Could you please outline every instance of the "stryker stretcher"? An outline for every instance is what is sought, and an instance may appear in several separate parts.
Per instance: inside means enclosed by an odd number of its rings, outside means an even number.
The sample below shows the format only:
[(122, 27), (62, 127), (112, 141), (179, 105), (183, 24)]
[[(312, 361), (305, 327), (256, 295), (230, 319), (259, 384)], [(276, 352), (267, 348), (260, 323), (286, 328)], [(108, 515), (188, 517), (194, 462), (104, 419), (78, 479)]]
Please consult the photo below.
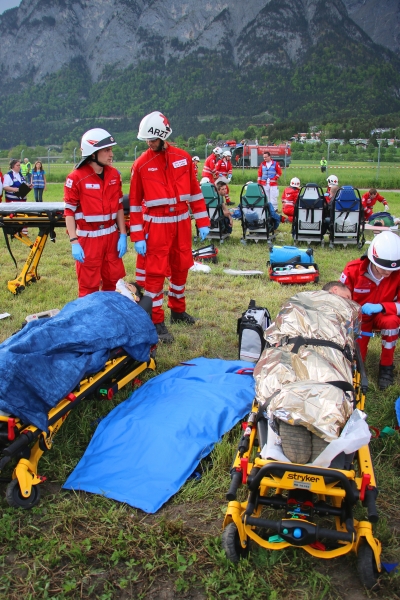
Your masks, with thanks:
[[(60, 202), (51, 203), (21, 202), (13, 202), (0, 205), (0, 226), (3, 230), (7, 246), (16, 266), (16, 262), (11, 252), (8, 237), (19, 240), (31, 249), (20, 274), (13, 280), (8, 281), (8, 289), (14, 294), (21, 293), (27, 285), (40, 279), (38, 272), (38, 265), (48, 238), (54, 243), (56, 239), (55, 228), (60, 227), (65, 228), (64, 209), (64, 204)], [(33, 243), (27, 235), (22, 234), (23, 227), (38, 227), (39, 229), (36, 239)]]
[(38, 463), (43, 453), (51, 448), (54, 436), (62, 425), (68, 413), (93, 394), (98, 397), (111, 399), (121, 388), (131, 382), (146, 369), (155, 370), (155, 346), (158, 338), (148, 313), (135, 303), (116, 292), (98, 292), (69, 303), (60, 311), (50, 318), (33, 319), (25, 327), (0, 345), (0, 377), (2, 384), (0, 391), (0, 472), (12, 460), (16, 461), (11, 481), (8, 486), (6, 496), (10, 506), (30, 508), (39, 502), (39, 484), (45, 479), (38, 474)]
[[(363, 410), (368, 383), (358, 344), (338, 343), (339, 335), (334, 342), (335, 332), (329, 338), (329, 319), (322, 325), (321, 314), (322, 297), (315, 306), (314, 321), (307, 321), (298, 301), (300, 294), (292, 299), (293, 310), (290, 314), (290, 300), (280, 313), (278, 326), (272, 324), (265, 334), (267, 345), (255, 370), (258, 389), (231, 470), (231, 484), (226, 496), (229, 502), (225, 516), (222, 544), (229, 560), (237, 562), (247, 554), (252, 542), (272, 551), (295, 546), (318, 558), (330, 559), (353, 552), (357, 555), (358, 573), (363, 584), (368, 588), (374, 587), (381, 571), (381, 543), (373, 535), (373, 526), (378, 520), (376, 501), (378, 491), (368, 443), (352, 445), (359, 450), (330, 454), (336, 458), (321, 459), (329, 447), (324, 438), (313, 434), (311, 459), (302, 434), (298, 438), (296, 429), (308, 434), (312, 431), (324, 431), (331, 416), (328, 403), (319, 405), (321, 388), (326, 385), (327, 396), (343, 397), (342, 404), (336, 401), (336, 407), (345, 405)], [(271, 416), (285, 427), (279, 429), (279, 438), (272, 442)], [(366, 509), (367, 515), (360, 520), (354, 519), (354, 510), (360, 502)], [(239, 501), (236, 495), (243, 484), (248, 488), (247, 501)], [(294, 333), (288, 334), (299, 323), (304, 323), (304, 329), (296, 338)], [(343, 315), (342, 330), (351, 329), (351, 319)], [(342, 379), (334, 374), (341, 372), (347, 375)], [(370, 438), (367, 427), (363, 421), (367, 434), (362, 439)], [(314, 438), (318, 443), (314, 459)], [(301, 391), (299, 396), (295, 394), (296, 384)], [(304, 373), (314, 373), (311, 381)], [(311, 327), (318, 319), (320, 328)], [(322, 357), (323, 370), (318, 361), (318, 356)], [(308, 385), (311, 392), (307, 397), (305, 391)], [(314, 416), (315, 422), (304, 418)], [(335, 520), (332, 528), (328, 518)], [(297, 382), (293, 376), (301, 374)]]

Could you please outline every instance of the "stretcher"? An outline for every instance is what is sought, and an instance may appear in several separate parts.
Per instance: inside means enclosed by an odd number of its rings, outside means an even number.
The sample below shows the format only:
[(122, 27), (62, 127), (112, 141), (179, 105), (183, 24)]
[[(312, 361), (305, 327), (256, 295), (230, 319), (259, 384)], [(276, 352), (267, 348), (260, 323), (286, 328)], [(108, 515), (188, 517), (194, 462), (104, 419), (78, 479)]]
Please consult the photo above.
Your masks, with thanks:
[[(378, 491), (368, 444), (351, 454), (340, 453), (327, 468), (263, 458), (261, 452), (267, 442), (269, 431), (264, 405), (255, 399), (250, 413), (243, 427), (243, 432), (231, 470), (231, 484), (226, 495), (228, 504), (223, 525), (222, 544), (228, 559), (235, 563), (248, 554), (251, 544), (256, 544), (270, 551), (280, 550), (290, 547), (299, 548), (316, 558), (331, 559), (353, 552), (357, 555), (358, 574), (366, 588), (374, 588), (381, 571), (381, 543), (373, 535), (373, 526), (378, 520), (376, 501)], [(356, 407), (363, 411), (368, 383), (358, 344), (356, 344), (351, 363), (354, 393), (353, 402)], [(354, 519), (354, 510), (361, 505), (366, 508), (367, 517), (363, 516), (361, 520)], [(299, 343), (312, 346), (316, 340), (302, 338)], [(244, 494), (248, 495), (246, 501), (240, 501)], [(247, 490), (239, 489), (245, 486)]]
[(38, 504), (40, 497), (40, 485), (47, 479), (38, 473), (38, 463), (43, 454), (52, 448), (54, 437), (62, 426), (69, 413), (77, 408), (81, 403), (94, 397), (111, 400), (118, 391), (133, 381), (142, 373), (148, 369), (156, 370), (155, 355), (155, 348), (151, 349), (149, 361), (143, 363), (134, 360), (121, 349), (116, 349), (111, 352), (109, 359), (101, 370), (97, 373), (86, 375), (75, 389), (59, 402), (48, 414), (48, 429), (44, 431), (29, 423), (24, 423), (18, 418), (0, 414), (0, 473), (12, 460), (15, 464), (11, 478), (6, 489), (6, 499), (9, 505), (16, 508), (29, 509)]
[[(0, 204), (0, 226), (3, 230), (7, 246), (16, 266), (17, 264), (12, 254), (8, 237), (19, 241), (28, 247), (30, 251), (22, 269), (15, 279), (8, 281), (8, 288), (14, 295), (22, 292), (26, 286), (39, 280), (38, 265), (49, 237), (52, 242), (56, 241), (55, 229), (61, 227), (65, 229), (64, 204), (60, 202), (50, 203), (22, 202), (12, 202), (10, 203)], [(28, 236), (22, 233), (22, 229), (28, 227), (39, 228), (36, 238), (33, 242)]]

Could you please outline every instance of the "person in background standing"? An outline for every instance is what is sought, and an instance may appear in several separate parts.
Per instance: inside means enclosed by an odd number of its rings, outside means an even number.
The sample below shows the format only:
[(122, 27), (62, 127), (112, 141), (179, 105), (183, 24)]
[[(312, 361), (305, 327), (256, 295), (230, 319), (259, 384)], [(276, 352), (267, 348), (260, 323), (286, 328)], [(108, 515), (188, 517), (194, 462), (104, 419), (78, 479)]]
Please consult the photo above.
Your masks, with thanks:
[(210, 183), (214, 183), (217, 178), (216, 164), (219, 158), (222, 153), (222, 149), (218, 146), (213, 149), (211, 154), (206, 159), (203, 166), (202, 175), (202, 179), (206, 178)]
[[(229, 183), (232, 178), (232, 166), (231, 159), (232, 155), (230, 151), (228, 150), (223, 152), (222, 157), (216, 164), (216, 168), (217, 178), (226, 178)], [(225, 201), (226, 205), (234, 206), (235, 205), (230, 199), (229, 187), (226, 183), (227, 192), (225, 196)]]
[(43, 166), (41, 161), (36, 161), (33, 168), (32, 175), (32, 183), (34, 192), (35, 202), (43, 202), (43, 193), (45, 189), (46, 191), (47, 186), (46, 182), (45, 171), (43, 170)]
[(197, 179), (198, 177), (198, 167), (200, 160), (201, 159), (197, 156), (194, 156), (192, 159), (194, 169), (196, 177)]
[(257, 182), (263, 186), (268, 200), (277, 212), (278, 209), (278, 194), (279, 190), (277, 186), (279, 177), (282, 175), (282, 171), (278, 162), (271, 159), (271, 155), (269, 151), (264, 151), (263, 154), (264, 161), (259, 165)]
[(32, 166), (28, 158), (25, 158), (23, 162), (22, 164), (21, 162), (21, 173), (24, 178), (26, 183), (29, 185), (31, 182), (31, 172)]
[(2, 202), (3, 198), (3, 175), (0, 168), (0, 203)]
[(10, 168), (10, 171), (4, 175), (3, 188), (4, 189), (6, 202), (22, 202), (26, 201), (26, 197), (21, 198), (17, 194), (22, 183), (26, 183), (25, 179), (21, 174), (21, 163), (19, 159), (11, 159), (9, 164)]
[(320, 166), (321, 172), (322, 173), (326, 172), (327, 166), (327, 161), (323, 156), (320, 162)]

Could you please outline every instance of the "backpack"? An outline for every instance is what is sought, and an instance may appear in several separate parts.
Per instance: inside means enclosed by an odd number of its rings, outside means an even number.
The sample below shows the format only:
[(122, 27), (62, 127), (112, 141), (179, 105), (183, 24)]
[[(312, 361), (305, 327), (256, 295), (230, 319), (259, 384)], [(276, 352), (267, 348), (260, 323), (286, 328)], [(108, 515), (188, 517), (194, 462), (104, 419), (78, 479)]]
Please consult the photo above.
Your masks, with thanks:
[(245, 361), (256, 363), (259, 359), (262, 352), (265, 346), (264, 331), (269, 327), (271, 320), (269, 312), (267, 308), (256, 307), (255, 300), (250, 300), (249, 307), (238, 320), (237, 329), (237, 333), (239, 336), (239, 359)]

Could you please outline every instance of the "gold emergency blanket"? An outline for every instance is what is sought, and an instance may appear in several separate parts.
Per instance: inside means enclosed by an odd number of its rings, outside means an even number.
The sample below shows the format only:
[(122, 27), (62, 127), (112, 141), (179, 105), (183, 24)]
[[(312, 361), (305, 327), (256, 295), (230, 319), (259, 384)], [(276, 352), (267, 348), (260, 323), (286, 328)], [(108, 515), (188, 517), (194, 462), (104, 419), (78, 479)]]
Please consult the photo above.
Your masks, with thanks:
[(329, 348), (316, 349), (310, 346), (302, 346), (297, 354), (291, 353), (287, 346), (277, 348), (266, 348), (255, 367), (254, 374), (257, 403), (263, 404), (277, 391), (287, 384), (302, 381), (316, 380), (320, 382), (341, 381), (352, 383), (352, 375), (351, 366), (349, 362), (340, 351)]
[(347, 394), (333, 385), (312, 380), (307, 382), (297, 382), (288, 384), (278, 393), (271, 398), (269, 410), (274, 417), (293, 425), (301, 425), (305, 427), (311, 432), (323, 438), (326, 442), (330, 442), (338, 438), (342, 429), (353, 411), (353, 406)]
[(287, 341), (291, 338), (301, 337), (334, 342), (342, 348), (348, 347), (352, 356), (354, 349), (354, 343), (360, 329), (361, 319), (360, 306), (354, 302), (325, 291), (299, 292), (286, 302), (274, 321), (264, 334), (267, 344), (255, 368), (256, 396), (259, 405), (264, 404), (270, 420), (280, 419), (292, 425), (302, 425), (315, 434), (329, 442), (337, 438), (353, 410), (352, 394), (347, 393), (328, 383), (332, 381), (341, 381), (352, 384), (352, 364), (341, 350), (327, 346), (301, 345), (296, 353), (292, 352), (294, 344)]
[(347, 344), (353, 351), (355, 338), (361, 329), (361, 319), (360, 308), (358, 304), (326, 291), (321, 290), (310, 292), (300, 292), (286, 302), (271, 325), (265, 332), (264, 336), (268, 345), (273, 346), (280, 344), (285, 336), (292, 337), (301, 336), (316, 339), (330, 340), (343, 347)]

